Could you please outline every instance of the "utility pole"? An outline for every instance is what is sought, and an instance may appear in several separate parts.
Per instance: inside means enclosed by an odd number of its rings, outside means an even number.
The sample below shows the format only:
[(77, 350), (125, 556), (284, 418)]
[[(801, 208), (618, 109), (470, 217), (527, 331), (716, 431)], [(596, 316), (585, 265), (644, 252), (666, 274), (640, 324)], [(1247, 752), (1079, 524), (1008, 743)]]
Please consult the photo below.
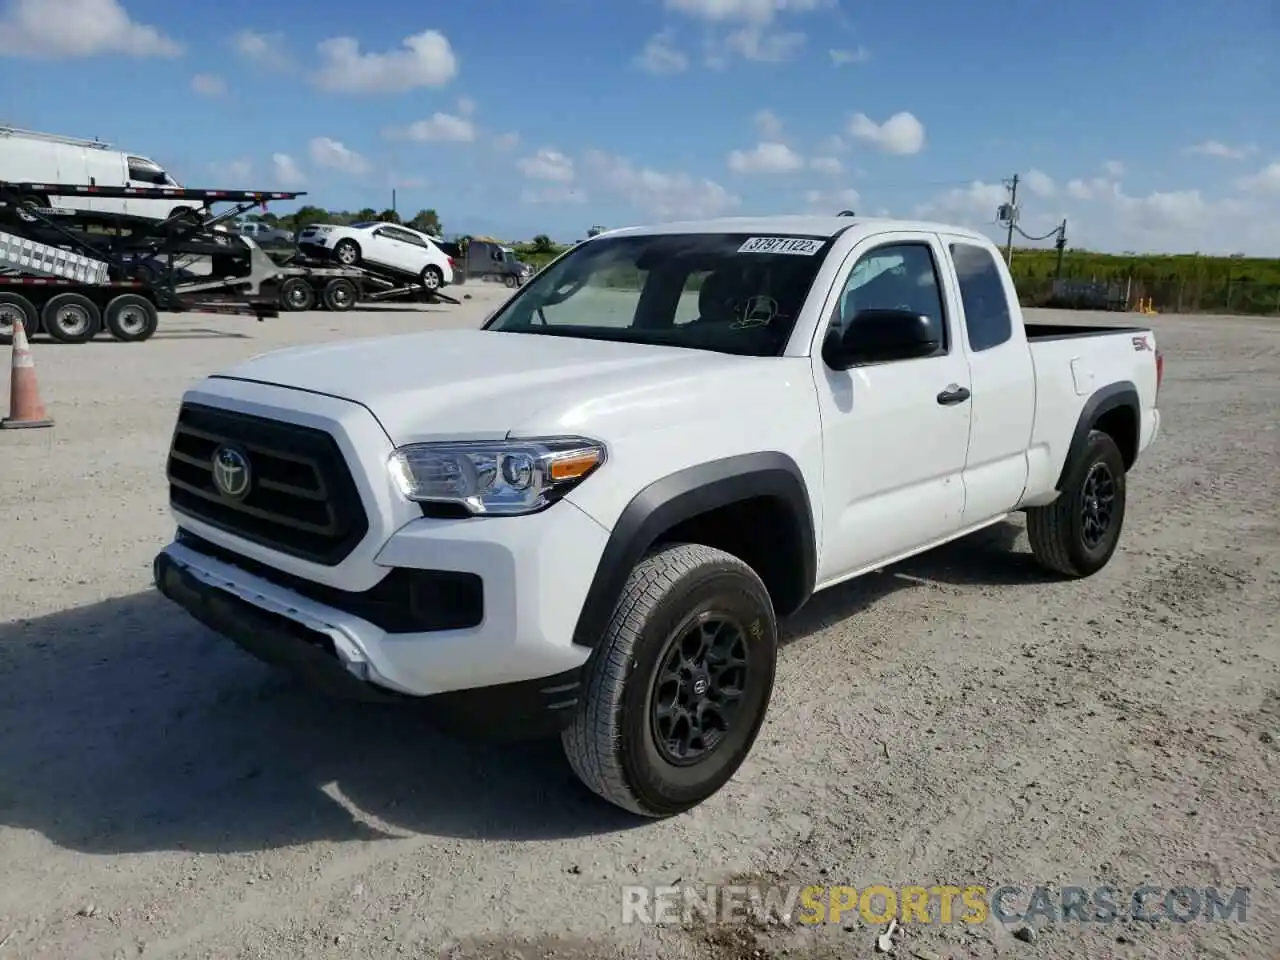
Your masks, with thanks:
[(1007, 263), (1011, 268), (1013, 249), (1013, 240), (1015, 225), (1017, 217), (1017, 193), (1020, 177), (1015, 172), (1010, 181), (1006, 181), (1006, 185), (1010, 192), (1006, 247), (1006, 259)]
[(1067, 220), (1064, 218), (1058, 229), (1058, 235), (1055, 241), (1055, 245), (1057, 250), (1055, 279), (1061, 279), (1063, 264), (1063, 260), (1066, 243), (1066, 234)]
[(397, 212), (397, 207), (396, 188), (393, 187), (391, 193), (391, 209), (393, 213)]

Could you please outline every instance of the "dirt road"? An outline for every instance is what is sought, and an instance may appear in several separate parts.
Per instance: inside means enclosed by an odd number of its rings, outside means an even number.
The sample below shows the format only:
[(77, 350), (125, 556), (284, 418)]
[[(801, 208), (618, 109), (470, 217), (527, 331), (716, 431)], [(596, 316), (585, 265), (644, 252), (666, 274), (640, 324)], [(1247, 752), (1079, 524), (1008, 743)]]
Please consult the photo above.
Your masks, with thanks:
[(37, 372), (57, 428), (0, 436), (0, 958), (193, 958), (558, 957), (873, 957), (879, 928), (857, 917), (821, 927), (658, 927), (621, 924), (622, 884), (681, 885), (728, 879), (826, 885), (1019, 886), (1250, 888), (1246, 921), (1060, 923), (1018, 940), (1019, 923), (911, 925), (895, 957), (1275, 958), (1280, 938), (1280, 519), (1280, 323), (1222, 318), (1154, 318), (1167, 361), (1163, 437), (1130, 477), (1130, 509), (1120, 553), (1097, 578), (1063, 585), (1035, 572), (1019, 521), (820, 596), (788, 626), (773, 707), (758, 746), (735, 782), (706, 806), (673, 821), (637, 824), (593, 799), (572, 777), (555, 746), (461, 745), (434, 732), (410, 711), (329, 704), (293, 686), (189, 620), (150, 589), (150, 559), (171, 534), (162, 464), (180, 391), (194, 379), (236, 359), (294, 342), (476, 323), (497, 292), (485, 291), (465, 308), (283, 317), (262, 324), (230, 318), (165, 319), (165, 331), (147, 345), (36, 346)]

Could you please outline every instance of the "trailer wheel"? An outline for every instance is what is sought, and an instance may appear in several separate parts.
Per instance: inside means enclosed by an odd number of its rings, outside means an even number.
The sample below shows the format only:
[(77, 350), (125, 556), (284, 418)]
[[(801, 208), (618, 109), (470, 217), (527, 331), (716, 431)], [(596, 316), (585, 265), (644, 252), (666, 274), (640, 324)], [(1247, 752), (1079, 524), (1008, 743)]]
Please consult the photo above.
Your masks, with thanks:
[(281, 285), (280, 292), (281, 305), (286, 309), (292, 311), (305, 311), (313, 308), (316, 300), (315, 292), (309, 281), (301, 277), (290, 277)]
[(44, 306), (41, 317), (43, 330), (56, 341), (68, 344), (78, 344), (90, 341), (100, 332), (102, 323), (101, 310), (88, 297), (75, 293), (64, 293), (52, 297)]
[(420, 283), (427, 290), (433, 293), (439, 290), (443, 285), (443, 274), (439, 267), (433, 265), (429, 265), (424, 268), (420, 277)]
[(134, 294), (122, 294), (109, 301), (104, 312), (105, 325), (113, 338), (122, 342), (140, 342), (149, 339), (157, 330), (159, 321), (158, 312), (154, 304), (144, 297)]
[(16, 212), (20, 219), (29, 222), (36, 222), (37, 218), (33, 215), (25, 212), (23, 208), (46, 208), (50, 206), (50, 202), (48, 198), (37, 195), (24, 195), (21, 198)]
[(22, 295), (11, 293), (0, 293), (0, 340), (11, 340), (15, 330), (15, 324), (21, 322), (28, 338), (33, 337), (39, 330), (39, 314), (31, 301)]
[(324, 288), (322, 294), (323, 303), (328, 310), (336, 312), (344, 312), (353, 308), (358, 298), (358, 289), (352, 281), (344, 278), (333, 278)]
[(343, 239), (336, 244), (333, 251), (335, 259), (344, 266), (353, 266), (358, 265), (362, 257), (361, 249), (356, 241), (349, 239)]

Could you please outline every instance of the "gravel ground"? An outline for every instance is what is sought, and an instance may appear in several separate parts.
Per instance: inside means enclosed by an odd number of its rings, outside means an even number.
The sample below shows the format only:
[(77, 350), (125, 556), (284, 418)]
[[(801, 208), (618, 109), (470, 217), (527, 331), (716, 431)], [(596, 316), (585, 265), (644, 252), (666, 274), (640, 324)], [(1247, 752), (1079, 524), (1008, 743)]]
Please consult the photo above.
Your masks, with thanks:
[(229, 317), (165, 318), (160, 335), (145, 345), (34, 346), (41, 391), (57, 424), (53, 430), (0, 433), (0, 506), (3, 510), (0, 628), (0, 957), (366, 958), (403, 956), (609, 958), (873, 957), (879, 928), (859, 921), (816, 927), (622, 926), (620, 885), (779, 880), (804, 884), (983, 885), (1250, 887), (1246, 921), (1058, 923), (1021, 936), (1004, 923), (911, 925), (893, 955), (923, 958), (1274, 958), (1280, 939), (1280, 642), (1277, 638), (1280, 323), (1211, 317), (1154, 317), (1169, 368), (1161, 399), (1166, 431), (1130, 478), (1130, 511), (1121, 548), (1108, 569), (1086, 582), (1055, 583), (1032, 568), (1020, 520), (822, 595), (788, 625), (774, 702), (758, 746), (733, 784), (699, 810), (670, 821), (637, 825), (586, 794), (552, 745), (463, 745), (441, 736), (411, 710), (330, 704), (298, 688), (193, 623), (150, 589), (150, 560), (171, 534), (162, 464), (181, 389), (237, 359), (290, 343), (476, 323), (505, 291), (476, 288), (467, 306), (285, 316), (262, 323)]

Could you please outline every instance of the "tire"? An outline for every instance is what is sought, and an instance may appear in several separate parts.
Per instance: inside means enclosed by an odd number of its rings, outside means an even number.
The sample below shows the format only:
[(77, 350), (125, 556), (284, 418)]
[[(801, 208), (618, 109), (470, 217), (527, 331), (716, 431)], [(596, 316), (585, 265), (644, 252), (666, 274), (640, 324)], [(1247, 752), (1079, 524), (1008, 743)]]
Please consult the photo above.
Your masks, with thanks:
[(0, 292), (0, 340), (11, 341), (14, 331), (14, 324), (20, 321), (23, 325), (25, 334), (29, 340), (39, 331), (39, 313), (29, 299), (19, 294)]
[(119, 342), (140, 342), (150, 339), (155, 333), (158, 327), (159, 319), (156, 306), (147, 298), (134, 294), (122, 294), (109, 301), (103, 313), (104, 323), (111, 336)]
[(1071, 465), (1059, 497), (1050, 505), (1027, 509), (1027, 529), (1033, 556), (1046, 569), (1073, 579), (1090, 576), (1105, 567), (1115, 552), (1123, 526), (1126, 498), (1126, 475), (1123, 457), (1113, 438), (1104, 432), (1092, 430), (1080, 455)]
[(515, 276), (509, 274), (504, 277), (504, 283), (507, 288), (515, 288), (519, 282)]
[(290, 277), (284, 281), (280, 288), (280, 303), (282, 308), (291, 311), (304, 311), (313, 309), (316, 301), (315, 291), (310, 282), (302, 277)]
[(186, 206), (179, 206), (171, 210), (169, 216), (170, 219), (176, 218), (178, 223), (187, 224), (197, 227), (203, 226), (204, 222), (204, 218), (198, 211)]
[(437, 292), (443, 287), (443, 274), (439, 267), (432, 265), (425, 266), (420, 276), (420, 285), (433, 294)]
[(40, 195), (26, 195), (20, 198), (17, 212), (19, 218), (28, 222), (38, 222), (35, 216), (24, 212), (23, 208), (31, 207), (38, 208), (47, 208), (51, 205), (48, 198)]
[(45, 305), (41, 313), (41, 323), (43, 330), (53, 339), (64, 344), (78, 344), (90, 341), (102, 330), (101, 310), (88, 298), (78, 293), (64, 293), (52, 297)]
[(356, 266), (361, 262), (362, 252), (357, 242), (350, 239), (343, 239), (337, 243), (333, 249), (333, 256), (339, 263), (345, 266)]
[[(688, 810), (708, 799), (733, 777), (750, 751), (763, 723), (773, 688), (778, 640), (776, 617), (767, 590), (755, 571), (734, 556), (702, 544), (675, 544), (651, 553), (632, 570), (600, 645), (589, 662), (575, 715), (561, 737), (570, 767), (590, 790), (614, 805), (647, 818), (669, 817)], [(660, 721), (653, 715), (655, 696), (671, 697), (673, 684), (657, 682), (690, 628), (697, 632), (700, 620), (704, 629), (718, 620), (737, 632), (737, 650), (745, 654), (746, 673), (733, 683), (741, 691), (737, 713), (699, 759), (674, 760), (662, 742)], [(712, 670), (673, 685), (678, 695), (694, 694), (695, 687), (723, 691)]]
[(325, 308), (334, 312), (345, 312), (351, 310), (355, 305), (358, 299), (359, 293), (358, 289), (352, 281), (344, 278), (334, 278), (323, 288), (322, 297)]

